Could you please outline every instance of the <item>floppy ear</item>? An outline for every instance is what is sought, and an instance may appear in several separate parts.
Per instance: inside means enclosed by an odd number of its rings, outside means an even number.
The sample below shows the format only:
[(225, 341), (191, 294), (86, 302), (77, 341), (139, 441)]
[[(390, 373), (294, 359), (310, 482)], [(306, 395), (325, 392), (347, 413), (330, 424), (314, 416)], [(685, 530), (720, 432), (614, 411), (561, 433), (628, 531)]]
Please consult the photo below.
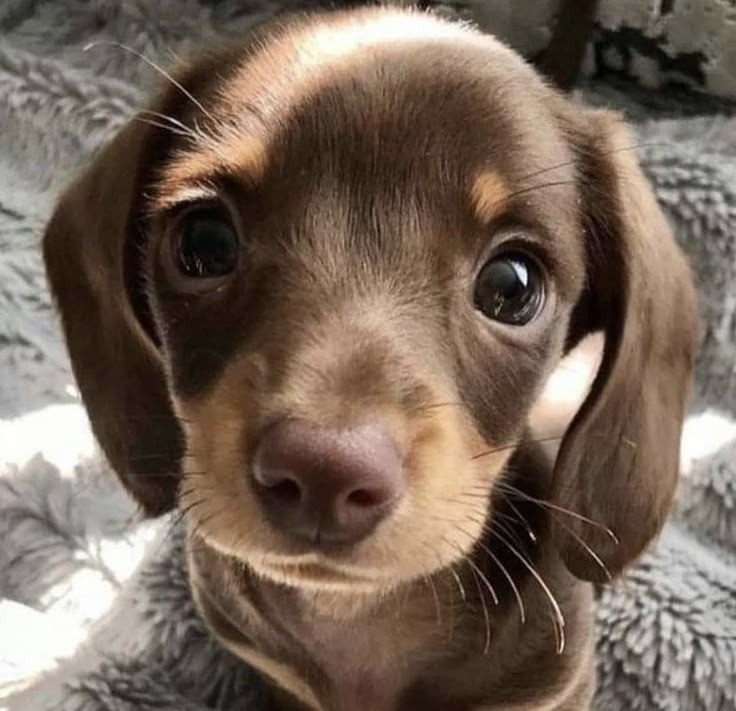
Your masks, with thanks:
[[(583, 579), (599, 581), (616, 574), (637, 557), (659, 531), (670, 508), (679, 471), (680, 437), (699, 332), (696, 299), (690, 271), (635, 157), (635, 141), (616, 116), (606, 111), (576, 111), (565, 119), (577, 159), (582, 204), (588, 285), (573, 314), (568, 343), (571, 347), (587, 333), (603, 329), (605, 340), (602, 362), (590, 392), (565, 435), (555, 466), (553, 493), (555, 503), (599, 524), (600, 528), (580, 518), (556, 517), (554, 533), (563, 559), (572, 573)], [(603, 531), (607, 527), (617, 538)], [(601, 559), (597, 563), (590, 550)]]
[(170, 403), (160, 354), (145, 328), (145, 303), (136, 263), (137, 211), (141, 188), (141, 164), (148, 156), (151, 128), (133, 120), (97, 155), (89, 169), (64, 192), (48, 225), (43, 244), (44, 258), (51, 289), (57, 302), (74, 372), (94, 433), (114, 470), (148, 515), (158, 515), (175, 505), (179, 462), (182, 451), (181, 433)]

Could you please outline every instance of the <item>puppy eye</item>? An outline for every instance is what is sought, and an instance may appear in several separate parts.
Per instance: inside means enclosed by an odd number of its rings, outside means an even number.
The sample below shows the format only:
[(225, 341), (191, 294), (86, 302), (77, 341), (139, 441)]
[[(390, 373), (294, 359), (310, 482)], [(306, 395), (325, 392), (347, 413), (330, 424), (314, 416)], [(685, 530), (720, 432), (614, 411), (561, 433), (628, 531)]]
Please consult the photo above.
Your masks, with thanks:
[(219, 211), (212, 209), (200, 209), (187, 213), (182, 220), (176, 239), (176, 260), (179, 271), (188, 278), (209, 278), (226, 276), (235, 269), (238, 259), (238, 236), (230, 221)]
[(490, 319), (514, 326), (521, 326), (527, 324), (535, 318), (541, 310), (544, 302), (544, 281), (540, 268), (532, 258), (522, 253), (512, 252), (495, 256), (485, 264), (478, 275), (474, 290), (475, 307)]

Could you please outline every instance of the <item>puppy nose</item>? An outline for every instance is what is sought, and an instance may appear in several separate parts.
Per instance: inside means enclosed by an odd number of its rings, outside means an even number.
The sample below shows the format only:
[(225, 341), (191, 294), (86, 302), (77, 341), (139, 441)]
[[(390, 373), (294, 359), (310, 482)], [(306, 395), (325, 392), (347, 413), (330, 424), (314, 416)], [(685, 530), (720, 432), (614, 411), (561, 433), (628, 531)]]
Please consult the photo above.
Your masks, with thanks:
[(324, 428), (300, 419), (286, 419), (268, 428), (255, 449), (252, 470), (253, 482), (267, 516), (273, 525), (294, 537), (311, 542), (352, 543), (366, 536), (380, 520), (387, 515), (401, 496), (404, 486), (401, 457), (394, 441), (384, 429), (376, 425), (367, 425), (341, 431)]

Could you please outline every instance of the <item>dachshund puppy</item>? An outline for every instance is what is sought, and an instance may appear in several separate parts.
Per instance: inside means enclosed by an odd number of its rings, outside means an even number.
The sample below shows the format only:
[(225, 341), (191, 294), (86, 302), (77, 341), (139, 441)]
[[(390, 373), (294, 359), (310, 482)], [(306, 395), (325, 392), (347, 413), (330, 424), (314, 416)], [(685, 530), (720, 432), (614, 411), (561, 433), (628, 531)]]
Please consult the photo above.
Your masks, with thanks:
[[(196, 605), (214, 636), (273, 683), (275, 708), (335, 711), (588, 709), (594, 686), (591, 584), (617, 576), (657, 534), (669, 510), (678, 471), (678, 445), (697, 338), (696, 303), (689, 271), (633, 155), (634, 142), (614, 113), (576, 107), (550, 87), (512, 50), (471, 28), (407, 9), (366, 8), (286, 20), (260, 30), (247, 42), (201, 58), (178, 72), (151, 109), (132, 120), (64, 194), (48, 227), (43, 250), (74, 367), (96, 437), (125, 486), (150, 516), (180, 508), (187, 524), (189, 578)], [(554, 366), (586, 336), (603, 332), (602, 360), (589, 392), (564, 433), (554, 462), (540, 451), (529, 434), (530, 415)]]

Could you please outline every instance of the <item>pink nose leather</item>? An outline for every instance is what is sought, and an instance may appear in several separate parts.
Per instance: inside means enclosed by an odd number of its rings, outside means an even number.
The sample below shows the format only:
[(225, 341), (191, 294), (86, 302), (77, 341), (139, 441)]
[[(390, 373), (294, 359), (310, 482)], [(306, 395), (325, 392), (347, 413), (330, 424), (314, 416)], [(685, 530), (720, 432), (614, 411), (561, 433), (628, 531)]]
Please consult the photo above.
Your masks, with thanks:
[(251, 471), (254, 487), (271, 524), (290, 536), (311, 542), (352, 543), (366, 536), (382, 518), (388, 514), (403, 493), (404, 485), (401, 456), (392, 437), (381, 426), (369, 424), (347, 430), (326, 429), (301, 419), (285, 419), (268, 428), (262, 436), (255, 450)]

